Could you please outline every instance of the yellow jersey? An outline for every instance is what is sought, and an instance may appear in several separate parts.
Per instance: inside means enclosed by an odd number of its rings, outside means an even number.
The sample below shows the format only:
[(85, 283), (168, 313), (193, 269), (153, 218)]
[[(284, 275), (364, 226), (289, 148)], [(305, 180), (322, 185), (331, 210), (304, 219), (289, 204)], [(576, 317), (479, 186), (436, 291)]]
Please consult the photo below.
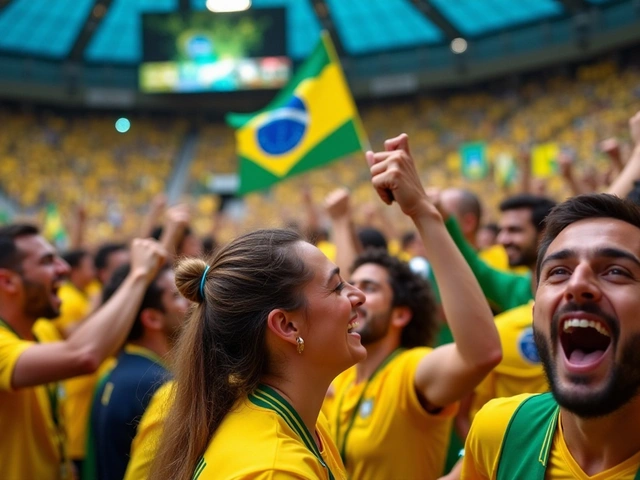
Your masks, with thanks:
[(495, 269), (507, 272), (520, 273), (525, 273), (529, 270), (526, 266), (510, 267), (507, 253), (502, 245), (496, 244), (479, 252), (478, 254), (479, 258), (487, 264)]
[(87, 293), (79, 289), (70, 282), (66, 282), (59, 288), (58, 293), (61, 303), (59, 317), (52, 321), (52, 322), (64, 336), (65, 329), (85, 319), (90, 312), (91, 308), (91, 299)]
[(545, 393), (549, 388), (533, 337), (532, 320), (532, 314), (533, 300), (531, 302), (507, 311), (495, 317), (495, 323), (500, 337), (503, 354), (503, 358), (499, 365), (476, 387), (473, 403), (469, 413), (471, 419), (484, 404), (494, 398), (515, 396), (524, 393)]
[(130, 458), (125, 475), (124, 480), (148, 480), (151, 466), (155, 457), (156, 452), (163, 428), (164, 420), (171, 405), (174, 381), (168, 381), (155, 392), (137, 428), (137, 432), (131, 444)]
[[(479, 411), (475, 418), (466, 441), (461, 480), (495, 480), (504, 436), (510, 421), (517, 408), (528, 398), (533, 395), (527, 394), (492, 400)], [(640, 466), (640, 452), (616, 466), (605, 471), (592, 476), (585, 474), (572, 456), (565, 442), (562, 425), (562, 415), (560, 415), (551, 444), (545, 478), (549, 480), (633, 480)]]
[[(61, 398), (57, 383), (15, 390), (11, 386), (12, 377), (16, 363), (23, 352), (36, 342), (22, 340), (6, 323), (0, 322), (0, 471), (2, 480), (23, 480), (27, 479), (50, 480), (66, 480), (70, 478), (71, 471), (66, 452), (67, 448)], [(58, 331), (49, 321), (39, 320), (34, 325), (33, 332), (39, 342), (53, 342), (61, 340)]]
[(430, 414), (422, 407), (414, 385), (415, 374), (419, 363), (433, 349), (427, 348), (416, 348), (409, 350), (396, 350), (378, 369), (369, 381), (355, 384), (356, 366), (342, 373), (333, 383), (335, 394), (327, 411), (332, 434), (345, 462), (350, 479), (391, 479), (395, 480), (432, 479), (438, 478), (442, 473), (449, 443), (452, 418), (456, 412), (457, 404), (449, 406), (437, 414)]
[(253, 394), (239, 402), (225, 418), (211, 440), (194, 473), (193, 480), (270, 479), (301, 479), (346, 480), (346, 473), (338, 452), (330, 436), (324, 415), (320, 413), (316, 427), (316, 436), (319, 440), (321, 447), (317, 446), (313, 436), (309, 433), (294, 409), (275, 390), (261, 385)]
[[(65, 416), (67, 420), (67, 429), (69, 449), (69, 456), (73, 459), (82, 459), (85, 455), (86, 433), (92, 396), (99, 377), (97, 372), (92, 374), (75, 377), (62, 382), (66, 397), (65, 406)], [(68, 281), (59, 288), (58, 295), (61, 301), (60, 316), (53, 323), (63, 335), (67, 328), (84, 320), (90, 313), (92, 305), (90, 296)]]

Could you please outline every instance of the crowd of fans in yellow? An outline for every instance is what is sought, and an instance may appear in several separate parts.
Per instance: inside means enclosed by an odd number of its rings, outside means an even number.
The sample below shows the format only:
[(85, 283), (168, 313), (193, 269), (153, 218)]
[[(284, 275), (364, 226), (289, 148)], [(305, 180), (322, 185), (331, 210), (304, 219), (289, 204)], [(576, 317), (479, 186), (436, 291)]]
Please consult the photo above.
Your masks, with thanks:
[[(481, 180), (471, 181), (461, 176), (458, 149), (464, 142), (481, 141), (486, 143), (487, 158), (491, 164), (500, 153), (509, 153), (519, 162), (520, 178), (525, 168), (522, 163), (534, 145), (554, 140), (565, 151), (571, 152), (573, 174), (592, 190), (608, 181), (612, 170), (611, 159), (600, 143), (607, 138), (618, 137), (624, 154), (629, 113), (640, 96), (640, 72), (631, 68), (619, 70), (612, 62), (581, 66), (573, 78), (562, 76), (527, 82), (519, 87), (491, 93), (427, 94), (416, 99), (388, 100), (360, 107), (363, 124), (374, 148), (400, 130), (409, 134), (424, 184), (466, 188), (483, 197), (486, 221), (495, 219), (497, 204), (509, 190), (498, 186), (491, 174)], [(129, 238), (139, 232), (143, 216), (148, 213), (152, 199), (164, 191), (171, 176), (176, 157), (188, 127), (188, 119), (133, 118), (131, 130), (123, 134), (115, 130), (112, 116), (104, 114), (37, 113), (0, 110), (0, 120), (4, 126), (0, 134), (0, 191), (17, 204), (21, 216), (42, 216), (46, 203), (55, 202), (60, 211), (68, 212), (81, 205), (87, 219), (86, 230), (91, 244), (105, 237)], [(317, 204), (338, 184), (351, 189), (354, 204), (362, 207), (355, 214), (360, 221), (370, 218), (373, 193), (369, 187), (364, 155), (353, 155), (321, 169), (276, 185), (268, 193), (260, 192), (245, 196), (245, 207), (239, 217), (217, 224), (218, 239), (226, 240), (241, 232), (274, 223), (301, 222), (308, 213), (299, 206), (302, 195), (307, 194)], [(208, 235), (220, 201), (216, 196), (206, 194), (211, 179), (217, 175), (234, 174), (237, 168), (233, 130), (220, 123), (206, 123), (198, 126), (197, 146), (190, 166), (188, 186), (182, 199), (194, 205), (194, 228), (199, 235)], [(529, 189), (562, 200), (572, 191), (560, 173), (545, 180), (531, 179)], [(520, 191), (522, 183), (519, 178), (511, 189)]]

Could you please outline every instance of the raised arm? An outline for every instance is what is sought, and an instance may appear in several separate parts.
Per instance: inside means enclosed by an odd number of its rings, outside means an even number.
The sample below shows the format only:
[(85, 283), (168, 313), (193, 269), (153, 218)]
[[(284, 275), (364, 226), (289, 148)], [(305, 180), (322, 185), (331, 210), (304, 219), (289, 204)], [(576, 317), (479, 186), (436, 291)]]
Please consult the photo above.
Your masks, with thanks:
[(140, 228), (140, 237), (145, 238), (150, 237), (159, 219), (166, 207), (167, 200), (165, 194), (158, 194), (150, 201), (149, 209), (142, 222)]
[(414, 381), (416, 389), (431, 406), (440, 407), (454, 403), (470, 392), (501, 359), (500, 341), (493, 320), (493, 316), (480, 287), (471, 270), (448, 233), (438, 210), (429, 200), (422, 186), (409, 150), (407, 135), (403, 134), (386, 142), (385, 147), (391, 151), (367, 153), (374, 187), (383, 201), (388, 204), (397, 201), (403, 211), (413, 222), (422, 239), (440, 288), (442, 303), (455, 343), (440, 347), (424, 357), (418, 367)]
[(640, 111), (631, 118), (629, 122), (631, 134), (631, 138), (635, 145), (630, 158), (622, 171), (610, 186), (606, 193), (613, 194), (623, 198), (629, 194), (633, 188), (635, 180), (640, 180)]
[(171, 257), (175, 257), (179, 244), (183, 237), (186, 229), (190, 221), (190, 214), (188, 205), (184, 204), (180, 204), (172, 207), (166, 211), (165, 220), (161, 236), (159, 240), (160, 244)]
[(325, 209), (331, 221), (331, 236), (336, 248), (336, 264), (344, 274), (348, 272), (362, 248), (354, 227), (350, 205), (350, 195), (347, 189), (342, 188), (333, 191), (326, 196), (324, 204)]
[(104, 360), (122, 346), (128, 334), (148, 285), (167, 255), (156, 241), (145, 239), (137, 239), (132, 242), (131, 255), (131, 272), (114, 296), (79, 326), (65, 341), (40, 344), (35, 344), (24, 351), (17, 360), (12, 377), (12, 389), (39, 385), (94, 372)]

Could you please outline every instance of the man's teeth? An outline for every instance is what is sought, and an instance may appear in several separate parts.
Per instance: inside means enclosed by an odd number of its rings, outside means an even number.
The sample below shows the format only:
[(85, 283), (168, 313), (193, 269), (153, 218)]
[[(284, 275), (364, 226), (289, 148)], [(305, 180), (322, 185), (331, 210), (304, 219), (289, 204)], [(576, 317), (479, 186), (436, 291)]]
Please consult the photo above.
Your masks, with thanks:
[(596, 329), (599, 333), (605, 336), (610, 337), (610, 335), (606, 328), (599, 322), (582, 319), (568, 319), (563, 324), (563, 331), (568, 332), (575, 328), (592, 328)]
[(352, 330), (359, 326), (359, 322), (356, 320), (354, 320), (348, 324), (348, 330)]

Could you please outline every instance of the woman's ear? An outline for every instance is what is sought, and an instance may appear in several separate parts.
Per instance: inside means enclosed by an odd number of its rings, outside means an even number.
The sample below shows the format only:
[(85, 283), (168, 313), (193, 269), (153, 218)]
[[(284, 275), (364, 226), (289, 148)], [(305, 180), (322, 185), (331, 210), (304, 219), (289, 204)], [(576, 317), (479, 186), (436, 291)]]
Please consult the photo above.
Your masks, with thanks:
[(291, 312), (287, 312), (281, 309), (274, 309), (269, 314), (267, 320), (267, 325), (270, 331), (283, 340), (293, 345), (297, 345), (297, 339), (300, 335), (294, 316)]

